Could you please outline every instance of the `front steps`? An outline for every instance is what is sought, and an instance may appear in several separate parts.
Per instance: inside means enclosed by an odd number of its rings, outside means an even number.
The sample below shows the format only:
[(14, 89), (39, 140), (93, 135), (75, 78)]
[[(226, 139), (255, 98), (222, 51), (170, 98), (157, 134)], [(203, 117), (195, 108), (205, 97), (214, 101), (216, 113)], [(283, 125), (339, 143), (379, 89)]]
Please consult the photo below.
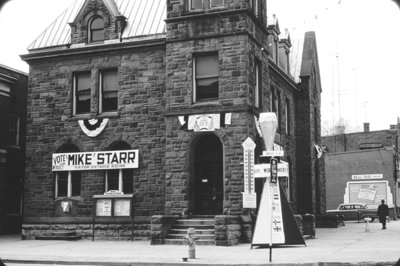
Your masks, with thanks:
[(196, 241), (196, 245), (215, 245), (215, 228), (214, 230), (215, 221), (214, 216), (194, 216), (187, 219), (178, 219), (175, 223), (171, 228), (168, 234), (164, 240), (164, 244), (177, 245), (187, 245), (187, 241), (185, 237), (189, 228), (195, 228), (196, 236), (199, 239)]
[(79, 235), (74, 231), (56, 231), (58, 232), (54, 232), (42, 235), (43, 236), (37, 236), (36, 235), (35, 240), (65, 240), (69, 241), (80, 240), (82, 237)]

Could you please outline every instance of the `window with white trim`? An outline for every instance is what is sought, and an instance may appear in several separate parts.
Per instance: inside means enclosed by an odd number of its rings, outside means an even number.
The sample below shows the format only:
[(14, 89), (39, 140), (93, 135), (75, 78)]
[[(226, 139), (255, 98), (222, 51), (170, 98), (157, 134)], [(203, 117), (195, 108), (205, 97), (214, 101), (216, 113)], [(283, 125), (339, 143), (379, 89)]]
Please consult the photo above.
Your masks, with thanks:
[(254, 97), (254, 101), (255, 107), (257, 107), (261, 108), (262, 106), (262, 68), (261, 61), (260, 61), (256, 59), (255, 62), (255, 71), (254, 69), (255, 75), (255, 84)]
[(90, 21), (89, 32), (89, 43), (93, 42), (97, 42), (104, 41), (104, 20), (100, 17), (95, 17)]
[[(112, 190), (116, 190), (125, 194), (133, 194), (133, 169), (115, 169), (111, 170), (105, 170), (105, 192)], [(112, 145), (109, 150), (129, 150), (131, 149), (130, 145), (124, 142), (120, 141)]]
[(290, 115), (291, 109), (290, 105), (291, 107), (290, 100), (288, 99), (286, 99), (285, 118), (286, 116), (286, 133), (287, 135), (291, 135), (291, 126)]
[(218, 54), (210, 54), (198, 55), (194, 57), (194, 62), (193, 66), (194, 68), (193, 72), (194, 76), (193, 79), (194, 83), (193, 86), (194, 90), (193, 97), (193, 102), (201, 102), (207, 101), (218, 100), (219, 95), (218, 74)]
[(282, 112), (281, 97), (281, 93), (278, 91), (276, 91), (276, 97), (277, 105), (276, 103), (277, 108), (276, 112), (277, 120), (277, 130), (281, 131), (282, 127), (282, 118), (281, 114)]
[(260, 19), (262, 19), (262, 1), (264, 0), (248, 0), (250, 1), (250, 5), (251, 9), (256, 17)]
[(76, 73), (74, 74), (73, 83), (73, 115), (80, 114), (90, 113), (91, 101), (91, 73), (89, 72), (84, 72), (80, 73)]
[[(80, 196), (81, 192), (81, 171), (55, 171), (55, 198), (56, 198)], [(60, 148), (58, 152), (63, 153), (79, 152), (78, 148), (72, 144), (67, 144)]]
[(117, 111), (118, 107), (118, 71), (115, 69), (111, 70), (105, 70), (100, 72), (100, 75), (99, 104), (100, 113), (104, 112), (108, 112)]
[(189, 10), (201, 10), (213, 8), (223, 7), (224, 5), (224, 0), (189, 0)]
[(16, 115), (11, 115), (10, 120), (10, 145), (12, 146), (16, 146), (18, 147), (20, 143), (19, 141), (20, 129), (20, 118)]
[(11, 90), (10, 86), (8, 84), (1, 82), (0, 83), (0, 95), (8, 97), (10, 96)]

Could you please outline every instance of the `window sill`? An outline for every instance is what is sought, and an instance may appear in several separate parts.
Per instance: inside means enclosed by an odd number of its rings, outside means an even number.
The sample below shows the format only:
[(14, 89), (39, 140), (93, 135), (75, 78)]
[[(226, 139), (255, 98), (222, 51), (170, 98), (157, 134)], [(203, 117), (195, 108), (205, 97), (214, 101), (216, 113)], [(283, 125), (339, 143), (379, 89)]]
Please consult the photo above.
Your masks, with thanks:
[(209, 7), (204, 8), (192, 9), (187, 10), (185, 13), (188, 14), (196, 14), (209, 12), (215, 10), (229, 10), (223, 5), (219, 6)]
[(74, 114), (71, 118), (71, 119), (76, 120), (91, 119), (91, 114), (87, 113), (83, 114)]
[(118, 118), (120, 115), (121, 114), (117, 111), (111, 111), (109, 112), (103, 112), (99, 114), (98, 114), (97, 118)]
[(56, 202), (68, 200), (82, 201), (82, 200), (81, 196), (74, 196), (70, 197), (57, 197), (53, 200)]
[(22, 148), (20, 146), (16, 145), (10, 145), (9, 148), (20, 150)]
[(221, 106), (220, 102), (217, 100), (212, 101), (198, 102), (192, 104), (192, 107), (195, 108), (200, 107), (198, 108), (202, 107), (219, 106)]

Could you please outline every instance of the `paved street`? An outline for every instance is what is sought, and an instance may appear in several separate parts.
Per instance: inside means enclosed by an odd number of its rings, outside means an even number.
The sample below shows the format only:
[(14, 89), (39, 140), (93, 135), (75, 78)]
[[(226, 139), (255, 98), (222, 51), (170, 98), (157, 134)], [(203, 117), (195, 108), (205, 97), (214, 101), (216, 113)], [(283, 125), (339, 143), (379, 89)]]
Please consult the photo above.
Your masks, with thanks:
[[(0, 257), (6, 264), (15, 266), (33, 263), (51, 264), (86, 265), (174, 265), (178, 264), (199, 265), (264, 265), (269, 263), (269, 250), (258, 248), (250, 249), (250, 244), (242, 244), (230, 247), (208, 246), (197, 246), (196, 259), (190, 260), (186, 263), (182, 262), (182, 257), (187, 257), (187, 247), (167, 245), (151, 246), (148, 241), (96, 241), (82, 240), (73, 242), (67, 241), (56, 241), (20, 240), (18, 236), (1, 236), (0, 241)], [(306, 240), (306, 246), (298, 246), (273, 248), (272, 264), (283, 265), (318, 265), (322, 262), (326, 265), (372, 265), (393, 265), (400, 257), (400, 221), (393, 221), (388, 224), (388, 230), (381, 230), (381, 225), (376, 222), (369, 224), (370, 232), (365, 232), (365, 223), (347, 222), (344, 227), (334, 228), (317, 228), (317, 238)]]

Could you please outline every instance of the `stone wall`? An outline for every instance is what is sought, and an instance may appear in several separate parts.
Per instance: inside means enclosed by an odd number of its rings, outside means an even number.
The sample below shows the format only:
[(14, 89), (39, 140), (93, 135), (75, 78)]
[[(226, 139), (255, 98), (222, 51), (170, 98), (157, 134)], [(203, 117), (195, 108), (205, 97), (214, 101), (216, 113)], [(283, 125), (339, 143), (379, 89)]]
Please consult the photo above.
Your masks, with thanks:
[(360, 132), (351, 133), (343, 134), (338, 134), (331, 136), (323, 136), (322, 141), (323, 145), (326, 146), (326, 151), (329, 153), (336, 153), (359, 150), (363, 147), (378, 148), (385, 146), (391, 147), (396, 145), (397, 130), (381, 130), (380, 131)]
[(229, 246), (239, 244), (241, 239), (241, 216), (223, 215), (217, 215), (215, 218), (215, 240), (217, 246)]
[(156, 215), (151, 217), (151, 245), (163, 244), (165, 238), (172, 226), (179, 217), (180, 216), (174, 216)]
[[(68, 231), (75, 232), (84, 239), (92, 240), (93, 236), (93, 219), (88, 217), (72, 218), (61, 217), (57, 218), (24, 218), (21, 235), (22, 239), (35, 239), (36, 236), (41, 236), (59, 232), (62, 231)], [(136, 217), (133, 221), (134, 225), (132, 233), (132, 220), (128, 217), (126, 218), (117, 218), (113, 219), (97, 218), (94, 224), (94, 240), (131, 240), (133, 235), (134, 239), (150, 239), (151, 233), (151, 223), (149, 217)]]
[[(113, 142), (122, 141), (139, 150), (139, 167), (133, 171), (133, 190), (136, 194), (134, 206), (136, 215), (150, 215), (164, 213), (165, 141), (165, 124), (163, 114), (165, 103), (165, 46), (151, 46), (138, 49), (124, 49), (109, 52), (75, 55), (31, 61), (28, 95), (27, 163), (25, 183), (26, 189), (24, 206), (26, 217), (54, 217), (55, 203), (55, 179), (51, 167), (51, 155), (65, 143), (74, 144), (82, 152), (107, 150)], [(98, 114), (98, 84), (99, 70), (117, 67), (119, 77), (118, 112), (107, 114)], [(76, 198), (78, 202), (78, 216), (91, 216), (93, 208), (93, 195), (104, 193), (104, 171), (82, 171), (80, 197)], [(92, 95), (91, 114), (72, 116), (73, 73), (84, 70), (91, 70), (92, 78)], [(78, 125), (78, 119), (105, 117), (110, 119), (104, 130), (99, 136), (92, 138), (85, 135)]]

